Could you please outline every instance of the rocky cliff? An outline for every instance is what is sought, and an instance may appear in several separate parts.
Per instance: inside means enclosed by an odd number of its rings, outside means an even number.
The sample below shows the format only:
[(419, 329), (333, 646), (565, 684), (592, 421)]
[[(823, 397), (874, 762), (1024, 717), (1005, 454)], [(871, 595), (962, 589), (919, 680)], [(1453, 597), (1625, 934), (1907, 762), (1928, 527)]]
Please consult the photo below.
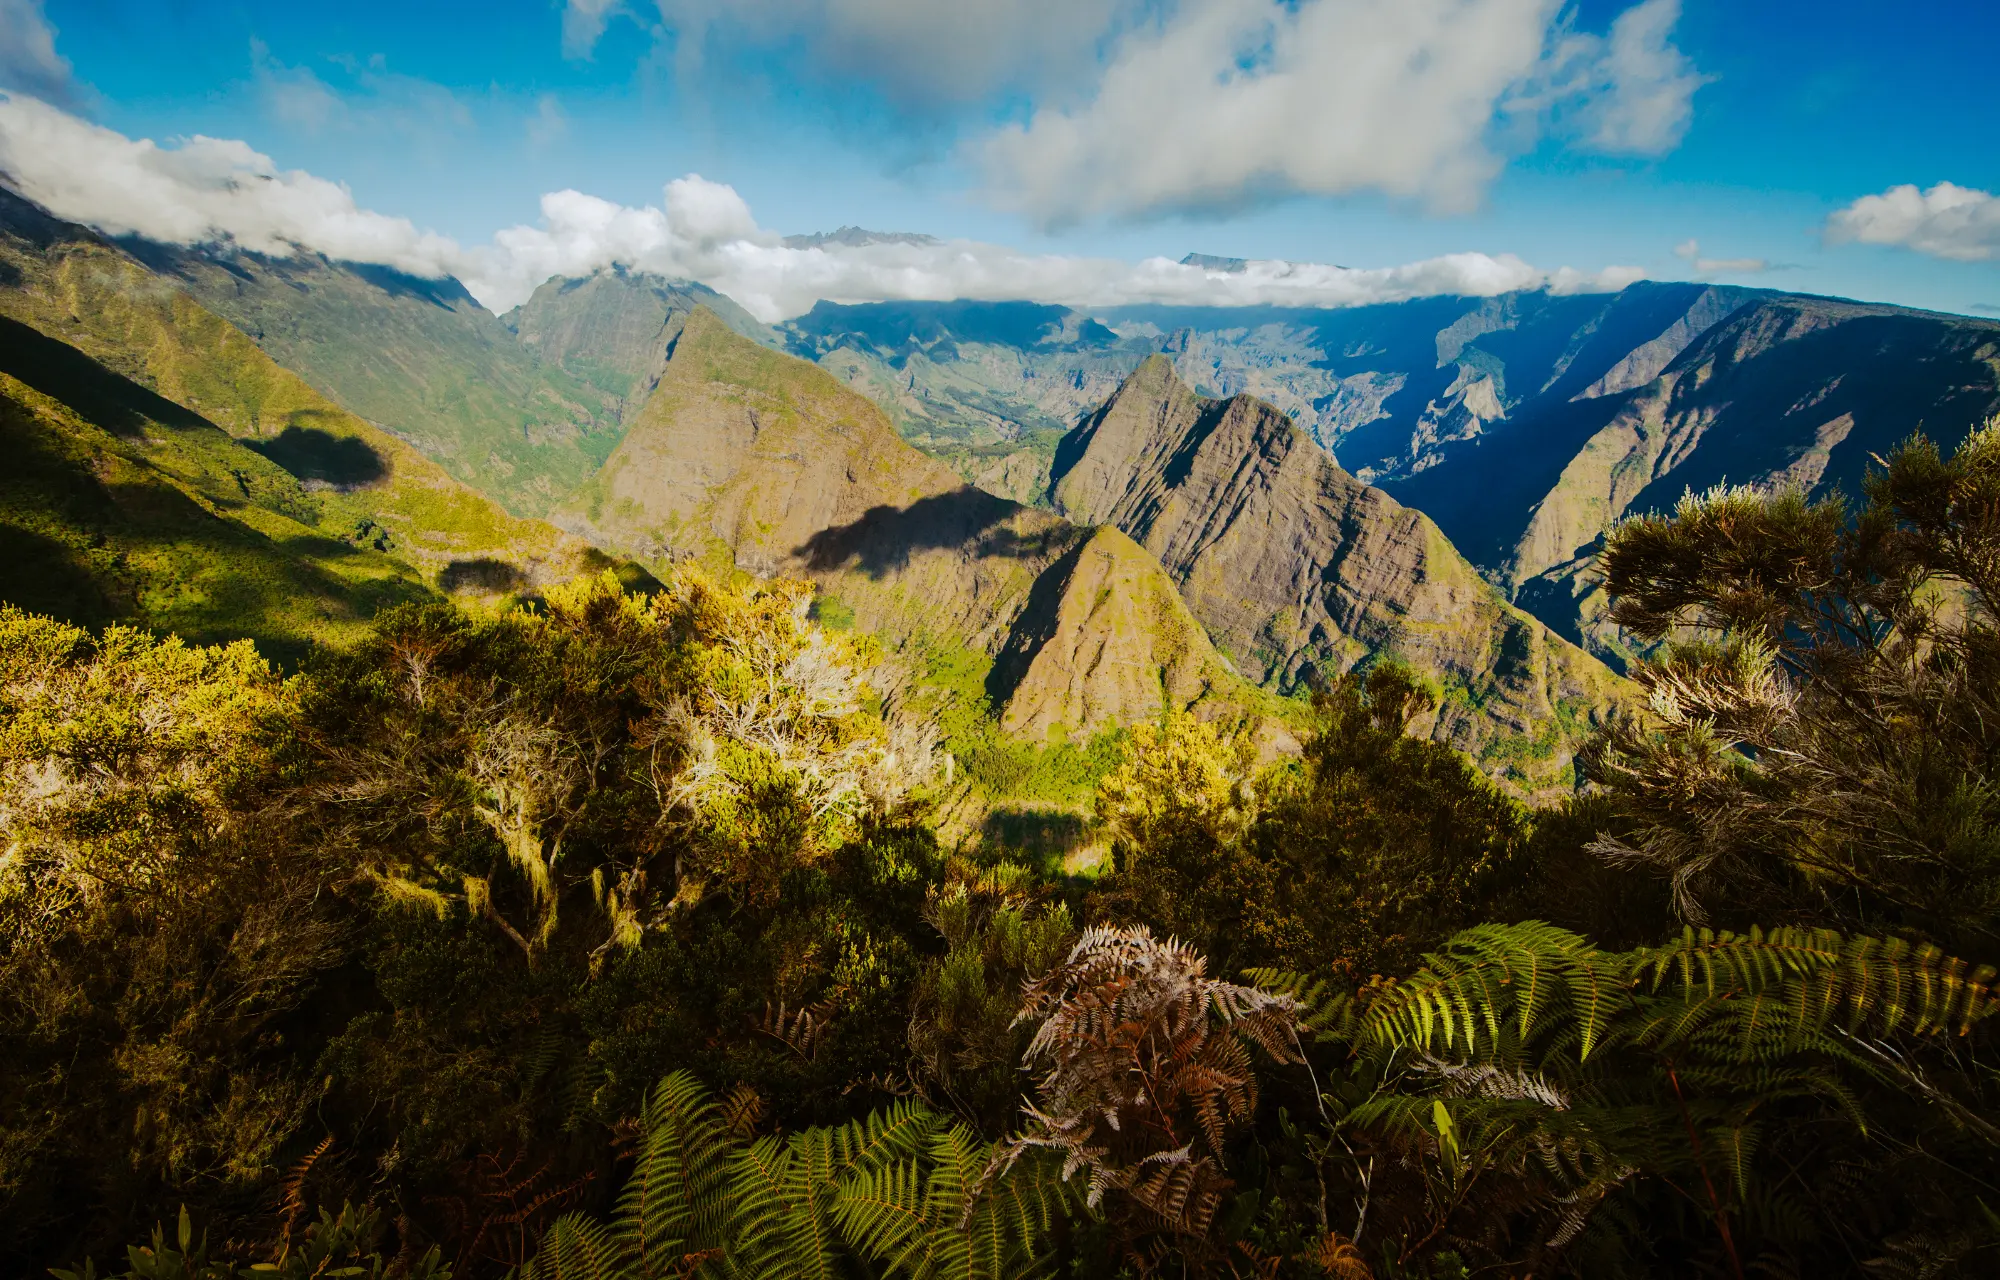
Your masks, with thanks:
[[(1056, 455), (1053, 494), (1057, 508), (1076, 522), (1115, 525), (1158, 558), (1216, 644), (1247, 677), (1284, 689), (1327, 679), (1369, 660), (1400, 657), (1437, 682), (1443, 698), (1430, 730), (1435, 737), (1513, 769), (1519, 784), (1533, 789), (1563, 771), (1574, 733), (1606, 710), (1617, 695), (1617, 681), (1602, 665), (1511, 605), (1462, 558), (1428, 518), (1353, 478), (1276, 407), (1244, 395), (1222, 400), (1200, 396), (1179, 379), (1164, 355), (1143, 363), (1103, 408), (1066, 437)], [(1513, 735), (1540, 738), (1529, 751)]]
[(746, 339), (707, 310), (697, 310), (676, 337), (656, 390), (603, 470), (558, 516), (579, 532), (659, 566), (692, 558), (715, 570), (809, 575), (861, 625), (900, 649), (938, 643), (962, 645), (995, 659), (984, 684), (1006, 727), (1034, 734), (1092, 730), (1150, 717), (1167, 704), (1241, 716), (1263, 700), (1236, 679), (1183, 609), (1158, 563), (1113, 531), (1092, 532), (1051, 515), (967, 486), (948, 468), (906, 444), (878, 408), (819, 368)]

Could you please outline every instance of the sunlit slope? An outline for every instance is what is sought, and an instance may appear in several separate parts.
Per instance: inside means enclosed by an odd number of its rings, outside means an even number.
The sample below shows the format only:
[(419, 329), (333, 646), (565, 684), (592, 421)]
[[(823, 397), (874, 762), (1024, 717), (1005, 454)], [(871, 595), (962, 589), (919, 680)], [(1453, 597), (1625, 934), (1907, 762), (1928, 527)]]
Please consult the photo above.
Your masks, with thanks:
[(877, 406), (806, 361), (760, 346), (705, 310), (690, 316), (655, 391), (614, 456), (559, 517), (608, 547), (660, 566), (682, 559), (759, 574), (802, 573), (818, 581), (841, 616), (887, 640), (913, 681), (950, 652), (978, 655), (982, 691), (1006, 727), (1037, 735), (1087, 733), (1153, 716), (1168, 704), (1241, 717), (1264, 700), (1234, 676), (1178, 604), (1157, 562), (1114, 532), (1091, 530), (964, 485), (950, 469), (906, 444)]
[[(516, 519), (404, 443), (328, 402), (296, 375), (278, 366), (241, 332), (100, 238), (0, 192), (0, 313), (9, 323), (5, 357), (14, 430), (38, 441), (38, 457), (107, 457), (168, 483), (198, 507), (328, 566), (369, 565), (364, 579), (395, 578), (402, 594), (433, 589), (509, 593), (604, 561), (590, 547), (538, 521)], [(255, 605), (253, 587), (174, 610), (137, 606), (139, 587), (130, 583), (98, 594), (104, 600), (125, 600), (129, 616), (178, 619), (200, 635), (271, 634), (291, 642), (325, 628), (290, 622), (274, 631), (260, 619), (278, 605)], [(368, 614), (372, 597), (303, 614), (330, 620)], [(230, 612), (244, 609), (240, 630), (230, 631)], [(302, 600), (338, 586), (300, 588)], [(222, 582), (228, 572), (193, 575)]]
[(1431, 734), (1478, 757), (1532, 791), (1564, 775), (1575, 739), (1615, 703), (1619, 682), (1601, 664), (1510, 604), (1462, 558), (1430, 519), (1352, 477), (1279, 410), (1248, 395), (1221, 400), (1200, 396), (1179, 379), (1165, 356), (1143, 363), (1101, 410), (1065, 438), (1056, 456), (1054, 494), (1058, 508), (1073, 520), (1116, 526), (1157, 557), (1219, 648), (1248, 676), (1281, 690), (1312, 686), (1385, 657), (1405, 661), (1436, 683), (1442, 696)]
[(362, 539), (325, 531), (325, 507), (290, 474), (212, 425), (69, 348), (12, 321), (0, 322), (0, 445), (8, 464), (0, 470), (0, 600), (87, 626), (123, 620), (206, 641), (248, 636), (272, 657), (295, 658), (313, 641), (338, 642), (357, 635), (381, 605), (430, 595), (414, 569)]
[(498, 499), (516, 515), (539, 516), (593, 471), (619, 442), (624, 402), (620, 392), (542, 361), (454, 280), (421, 280), (383, 268), (335, 262), (307, 253), (285, 259), (223, 250), (136, 244), (130, 247), (150, 269), (247, 334), (266, 355), (298, 375), (328, 400), (418, 446), (452, 477)]

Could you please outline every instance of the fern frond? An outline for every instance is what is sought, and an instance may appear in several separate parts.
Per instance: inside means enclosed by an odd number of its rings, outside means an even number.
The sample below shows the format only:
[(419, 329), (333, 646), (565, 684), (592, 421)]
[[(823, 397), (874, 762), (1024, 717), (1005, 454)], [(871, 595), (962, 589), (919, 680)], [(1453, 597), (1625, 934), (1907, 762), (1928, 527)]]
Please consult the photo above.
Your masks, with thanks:
[(633, 1171), (620, 1197), (614, 1231), (617, 1239), (647, 1274), (662, 1274), (669, 1259), (723, 1246), (728, 1212), (730, 1140), (718, 1105), (704, 1087), (684, 1070), (664, 1078), (642, 1112), (642, 1136)]
[(606, 1227), (580, 1214), (570, 1214), (557, 1219), (548, 1230), (534, 1259), (523, 1271), (521, 1280), (640, 1280), (641, 1273), (631, 1269), (626, 1253)]
[(1427, 955), (1423, 970), (1378, 996), (1361, 1020), (1363, 1036), (1381, 1045), (1471, 1055), (1500, 1042), (1504, 1022), (1510, 1035), (1524, 1044), (1565, 1022), (1577, 1038), (1579, 1059), (1588, 1058), (1601, 1041), (1614, 1015), (1630, 998), (1623, 957), (1599, 951), (1579, 935), (1538, 921), (1515, 924), (1478, 926), (1452, 937), (1444, 953)]

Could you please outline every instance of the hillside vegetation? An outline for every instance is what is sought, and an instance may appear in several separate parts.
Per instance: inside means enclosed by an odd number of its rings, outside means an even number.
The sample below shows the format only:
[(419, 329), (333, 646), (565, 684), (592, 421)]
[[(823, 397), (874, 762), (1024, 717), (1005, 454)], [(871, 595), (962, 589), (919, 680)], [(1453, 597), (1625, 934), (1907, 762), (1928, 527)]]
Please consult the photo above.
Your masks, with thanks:
[(1987, 1189), (2000, 1174), (2000, 1103), (1992, 1073), (2000, 813), (1993, 802), (2000, 659), (2000, 428), (1946, 451), (1913, 439), (1868, 477), (1862, 504), (1721, 489), (1615, 531), (1604, 560), (1618, 625), (1662, 646), (1634, 668), (1646, 707), (1602, 726), (1582, 756), (1594, 789), (1554, 807), (1527, 808), (1415, 726), (1435, 710), (1426, 682), (1394, 662), (1330, 683), (1313, 701), (1300, 756), (1268, 762), (1232, 728), (1172, 710), (1132, 731), (1095, 788), (1093, 819), (1111, 854), (1096, 877), (940, 843), (936, 823), (955, 770), (929, 717), (877, 713), (872, 646), (802, 580), (722, 581), (682, 564), (649, 595), (587, 577), (505, 610), (435, 601), (385, 610), (359, 642), (282, 679), (248, 643), (206, 647), (0, 609), (0, 1247), (9, 1271), (137, 1277), (271, 1274), (601, 1278), (718, 1276), (1691, 1277), (1990, 1274), (2000, 1241)]
[(447, 590), (508, 595), (609, 560), (544, 523), (514, 518), (402, 441), (328, 402), (236, 329), (111, 246), (0, 192), (0, 318), (9, 428), (34, 471), (16, 472), (0, 517), (23, 536), (66, 548), (12, 563), (16, 601), (69, 599), (73, 605), (51, 610), (84, 622), (123, 618), (202, 639), (251, 635), (290, 659), (310, 640), (350, 639), (381, 603)]

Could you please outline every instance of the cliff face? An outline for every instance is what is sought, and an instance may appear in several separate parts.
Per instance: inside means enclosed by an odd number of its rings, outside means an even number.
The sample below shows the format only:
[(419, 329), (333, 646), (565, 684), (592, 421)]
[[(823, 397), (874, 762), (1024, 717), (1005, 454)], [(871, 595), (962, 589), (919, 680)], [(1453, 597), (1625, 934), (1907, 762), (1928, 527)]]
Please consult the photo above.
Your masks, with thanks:
[[(1398, 656), (1437, 680), (1446, 694), (1430, 731), (1435, 737), (1492, 760), (1510, 734), (1568, 735), (1603, 712), (1616, 695), (1617, 682), (1603, 666), (1506, 602), (1452, 547), (1430, 520), (1350, 476), (1281, 412), (1246, 395), (1218, 401), (1192, 392), (1162, 355), (1145, 362), (1099, 412), (1067, 436), (1057, 454), (1053, 492), (1057, 508), (1077, 522), (1113, 524), (1158, 558), (1221, 651), (1248, 677), (1282, 689), (1338, 674), (1373, 656)], [(1524, 786), (1568, 763), (1568, 742), (1550, 740), (1520, 766)]]
[(714, 569), (808, 576), (893, 647), (940, 639), (985, 653), (996, 660), (986, 688), (1007, 727), (1042, 736), (1053, 729), (1087, 731), (1156, 715), (1165, 703), (1240, 715), (1259, 698), (1234, 677), (1184, 610), (1175, 613), (1174, 589), (1155, 560), (1113, 532), (1085, 530), (1050, 514), (965, 486), (953, 471), (903, 442), (878, 408), (816, 366), (753, 343), (704, 309), (691, 314), (675, 342), (655, 392), (604, 469), (561, 514), (570, 527), (657, 565), (693, 558)]

